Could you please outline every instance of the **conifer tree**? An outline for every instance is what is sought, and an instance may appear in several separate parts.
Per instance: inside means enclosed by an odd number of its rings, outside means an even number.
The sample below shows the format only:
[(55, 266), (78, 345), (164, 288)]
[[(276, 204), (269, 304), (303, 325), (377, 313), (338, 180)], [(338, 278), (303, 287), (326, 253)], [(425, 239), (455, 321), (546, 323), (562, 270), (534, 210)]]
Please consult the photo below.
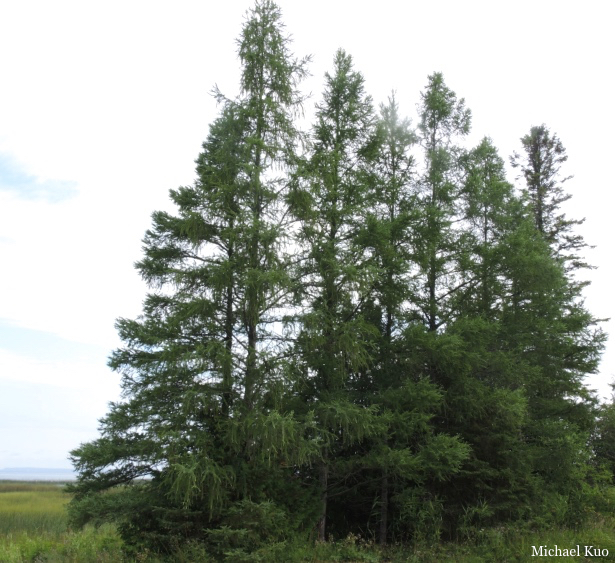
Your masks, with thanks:
[(242, 282), (245, 287), (243, 319), (247, 336), (247, 354), (245, 372), (244, 404), (249, 411), (254, 405), (259, 388), (268, 375), (269, 363), (260, 342), (264, 328), (272, 321), (265, 316), (273, 310), (284, 305), (286, 267), (279, 261), (280, 242), (283, 236), (283, 227), (280, 223), (281, 185), (271, 174), (278, 166), (292, 163), (298, 136), (293, 120), (303, 101), (297, 89), (298, 83), (306, 75), (305, 60), (295, 61), (288, 50), (289, 39), (282, 34), (280, 9), (270, 0), (265, 0), (256, 5), (244, 28), (239, 45), (239, 55), (242, 63), (241, 88), (241, 105), (247, 129), (244, 139), (246, 157), (244, 168), (248, 181), (249, 196), (246, 202), (250, 215), (250, 231), (247, 235), (247, 267)]
[(343, 483), (344, 475), (336, 472), (336, 452), (373, 432), (373, 411), (353, 403), (348, 396), (351, 376), (371, 361), (370, 344), (377, 330), (362, 316), (362, 305), (370, 298), (374, 281), (364, 247), (359, 243), (358, 236), (367, 208), (370, 187), (367, 169), (376, 141), (375, 121), (371, 100), (365, 93), (363, 76), (354, 70), (351, 57), (341, 50), (335, 56), (333, 73), (325, 76), (326, 84), (322, 102), (318, 105), (312, 152), (300, 170), (298, 183), (291, 195), (294, 216), (301, 221), (299, 237), (304, 253), (300, 272), (306, 309), (301, 318), (301, 332), (298, 339), (298, 355), (304, 375), (302, 401), (315, 411), (322, 457), (318, 476), (321, 504), (318, 531), (318, 539), (325, 540), (328, 498)]
[[(109, 365), (122, 374), (123, 401), (113, 404), (110, 412), (101, 422), (102, 437), (72, 452), (79, 475), (73, 507), (74, 521), (105, 518), (119, 521), (125, 541), (166, 550), (207, 530), (212, 539), (230, 514), (259, 505), (264, 511), (275, 496), (275, 472), (305, 460), (304, 431), (290, 413), (284, 412), (280, 397), (284, 350), (269, 328), (290, 301), (290, 281), (284, 259), (282, 182), (271, 173), (291, 164), (298, 134), (292, 120), (301, 102), (296, 86), (305, 72), (304, 61), (293, 60), (280, 24), (280, 10), (269, 0), (262, 1), (249, 13), (238, 47), (242, 64), (241, 95), (235, 102), (217, 94), (224, 107), (220, 118), (213, 124), (197, 163), (198, 178), (194, 186), (170, 191), (179, 214), (153, 213), (153, 226), (144, 239), (145, 258), (136, 266), (153, 291), (146, 297), (142, 316), (136, 320), (119, 319), (117, 326), (125, 346), (114, 353)], [(121, 484), (129, 486), (121, 494), (108, 496), (93, 494)], [(152, 478), (135, 484), (135, 479)]]
[(579, 286), (569, 280), (543, 233), (538, 229), (534, 204), (515, 195), (504, 177), (503, 164), (494, 147), (486, 139), (464, 158), (466, 173), (463, 201), (465, 259), (460, 263), (466, 285), (461, 293), (460, 314), (446, 332), (460, 339), (465, 357), (471, 360), (471, 377), (460, 377), (464, 370), (459, 368), (447, 393), (450, 417), (473, 449), (472, 461), (460, 477), (466, 503), (471, 504), (472, 497), (488, 503), (491, 517), (500, 518), (529, 511), (539, 514), (556, 498), (567, 498), (569, 514), (575, 514), (574, 487), (580, 487), (587, 469), (587, 433), (591, 425), (593, 399), (582, 384), (583, 378), (594, 370), (603, 338), (578, 299)]
[(584, 385), (585, 377), (596, 370), (605, 337), (598, 325), (598, 321), (584, 307), (581, 291), (586, 284), (573, 276), (574, 271), (588, 266), (578, 253), (588, 245), (572, 229), (583, 221), (567, 220), (559, 206), (570, 198), (561, 185), (567, 178), (560, 178), (560, 167), (567, 159), (563, 145), (545, 126), (535, 127), (522, 140), (524, 155), (515, 154), (511, 160), (514, 167), (520, 168), (525, 182), (522, 193), (526, 203), (525, 211), (519, 216), (514, 234), (507, 239), (510, 251), (503, 256), (509, 290), (503, 301), (501, 339), (516, 356), (528, 404), (524, 433), (532, 474), (535, 499), (540, 499), (533, 510), (547, 510), (554, 498), (565, 499), (569, 522), (576, 521), (581, 500), (581, 484), (590, 468), (588, 442), (595, 416), (595, 397)]
[(352, 448), (341, 452), (347, 468), (354, 472), (345, 482), (352, 486), (340, 499), (348, 514), (339, 533), (377, 524), (379, 543), (386, 544), (389, 536), (399, 539), (425, 534), (429, 526), (417, 523), (422, 498), (430, 493), (422, 486), (427, 479), (442, 482), (458, 471), (462, 462), (468, 456), (468, 448), (455, 436), (437, 431), (432, 421), (442, 409), (442, 395), (424, 369), (426, 357), (417, 352), (425, 335), (409, 307), (415, 298), (413, 251), (416, 240), (413, 232), (420, 217), (414, 180), (414, 161), (411, 150), (416, 138), (407, 121), (399, 118), (396, 100), (392, 98), (381, 109), (377, 150), (370, 164), (372, 189), (368, 192), (369, 208), (358, 234), (358, 242), (367, 252), (369, 268), (373, 279), (371, 295), (360, 307), (364, 319), (378, 329), (371, 343), (371, 362), (357, 371), (350, 382), (349, 390), (357, 403), (374, 409), (377, 431)]
[(484, 138), (479, 145), (465, 155), (463, 161), (465, 180), (460, 195), (460, 214), (464, 223), (463, 236), (464, 254), (459, 266), (466, 284), (462, 293), (464, 316), (479, 315), (486, 319), (494, 320), (499, 318), (506, 283), (502, 272), (502, 257), (506, 252), (507, 238), (515, 228), (515, 218), (521, 211), (520, 203), (513, 193), (513, 187), (506, 179), (503, 160), (489, 138)]
[[(596, 369), (605, 336), (583, 304), (581, 283), (572, 275), (586, 265), (581, 253), (586, 245), (559, 208), (567, 199), (559, 172), (567, 157), (559, 139), (542, 125), (522, 139), (524, 153), (511, 159), (527, 183), (520, 196), (506, 179), (502, 160), (489, 138), (468, 152), (459, 143), (469, 131), (471, 114), (438, 72), (430, 76), (421, 98), (417, 133), (401, 117), (393, 96), (376, 117), (362, 77), (345, 51), (337, 51), (303, 156), (297, 154), (301, 136), (293, 122), (304, 100), (297, 89), (307, 61), (292, 57), (276, 4), (262, 0), (248, 13), (238, 45), (241, 68), (240, 94), (232, 100), (215, 90), (221, 110), (201, 148), (195, 184), (169, 192), (176, 212), (154, 212), (137, 269), (150, 288), (140, 317), (116, 322), (123, 346), (114, 352), (108, 364), (121, 374), (123, 396), (100, 422), (101, 437), (71, 452), (79, 475), (70, 509), (73, 523), (114, 521), (128, 548), (171, 553), (186, 542), (205, 543), (208, 556), (238, 560), (265, 560), (296, 531), (316, 533), (318, 540), (370, 531), (380, 541), (436, 541), (444, 534), (470, 537), (475, 527), (534, 516), (545, 522), (574, 523), (584, 509), (583, 493), (591, 468), (590, 435), (593, 431), (594, 463), (612, 466), (612, 406), (604, 407), (596, 430), (595, 397), (583, 385), (584, 377)], [(413, 157), (417, 143), (422, 149), (422, 163)]]
[(449, 433), (453, 428), (471, 448), (471, 454), (449, 485), (434, 484), (433, 488), (446, 502), (451, 526), (456, 527), (458, 533), (467, 534), (470, 521), (474, 525), (485, 525), (490, 519), (512, 514), (513, 506), (522, 504), (523, 487), (528, 471), (527, 457), (521, 438), (528, 406), (523, 391), (523, 374), (512, 353), (501, 339), (503, 307), (509, 289), (505, 264), (512, 249), (510, 242), (517, 228), (517, 219), (524, 209), (505, 177), (504, 164), (489, 138), (484, 138), (479, 145), (461, 156), (459, 162), (462, 172), (457, 193), (455, 253), (456, 282), (449, 297), (449, 309), (452, 313), (446, 326), (435, 339), (438, 352), (433, 354), (434, 372), (439, 373), (445, 389), (446, 414), (438, 421)]
[(430, 332), (434, 332), (446, 323), (452, 313), (447, 305), (448, 297), (457, 290), (458, 280), (454, 263), (456, 252), (456, 235), (452, 227), (456, 214), (455, 202), (459, 191), (458, 164), (461, 151), (454, 141), (470, 132), (471, 113), (466, 107), (463, 99), (458, 100), (456, 94), (446, 86), (442, 74), (435, 73), (429, 76), (426, 90), (421, 93), (420, 116), (420, 139), (425, 155), (425, 170), (420, 182), (422, 194), (421, 205), (424, 216), (417, 224), (417, 243), (416, 258), (423, 281), (423, 291), (417, 304)]
[[(572, 196), (566, 193), (561, 185), (571, 177), (562, 178), (560, 174), (561, 168), (568, 158), (562, 143), (546, 126), (531, 127), (530, 133), (521, 139), (524, 150), (524, 154), (515, 153), (511, 160), (513, 166), (520, 169), (525, 183), (523, 191), (527, 198), (535, 230), (556, 262), (549, 266), (553, 272), (550, 276), (549, 289), (544, 288), (541, 294), (536, 290), (532, 298), (533, 312), (556, 323), (546, 331), (549, 351), (542, 346), (535, 346), (536, 352), (542, 350), (543, 358), (539, 361), (551, 374), (541, 391), (554, 397), (581, 397), (586, 395), (581, 382), (584, 376), (594, 370), (605, 337), (597, 326), (598, 320), (591, 316), (584, 307), (581, 292), (586, 283), (577, 279), (572, 275), (576, 269), (590, 267), (578, 253), (588, 246), (580, 235), (574, 232), (574, 227), (584, 221), (567, 219), (560, 206)], [(552, 307), (551, 311), (541, 309), (548, 304)], [(539, 343), (545, 344), (544, 336)]]
[(525, 182), (525, 191), (529, 200), (536, 228), (545, 239), (558, 259), (563, 259), (573, 269), (589, 267), (579, 252), (588, 247), (581, 235), (573, 232), (574, 227), (583, 223), (584, 219), (578, 220), (568, 219), (561, 211), (561, 205), (573, 197), (564, 191), (563, 185), (572, 176), (562, 177), (561, 169), (568, 159), (565, 149), (560, 139), (544, 125), (531, 127), (530, 132), (521, 139), (523, 153), (514, 153), (511, 159), (511, 166), (519, 169)]
[[(380, 131), (381, 139), (379, 152), (374, 164), (378, 175), (372, 211), (368, 216), (367, 230), (378, 268), (379, 274), (374, 294), (378, 319), (374, 319), (380, 329), (380, 333), (371, 386), (376, 395), (375, 401), (379, 402), (382, 398), (380, 394), (403, 385), (399, 377), (399, 334), (403, 321), (403, 309), (409, 301), (411, 251), (409, 247), (409, 229), (413, 218), (415, 199), (411, 184), (415, 163), (410, 151), (417, 140), (415, 133), (410, 128), (410, 121), (400, 119), (398, 105), (393, 94), (386, 105), (381, 105)], [(390, 485), (390, 454), (389, 445), (386, 439), (379, 441), (382, 459), (382, 471), (379, 500), (380, 509), (379, 540), (381, 544), (387, 544), (388, 530)]]
[[(355, 386), (362, 400), (378, 407), (378, 421), (384, 432), (365, 442), (363, 455), (364, 483), (358, 487), (354, 499), (347, 501), (357, 515), (362, 515), (365, 521), (376, 520), (378, 527), (378, 541), (384, 545), (392, 534), (403, 537), (416, 527), (412, 515), (417, 507), (415, 499), (426, 492), (422, 485), (428, 475), (438, 475), (438, 480), (444, 480), (457, 471), (468, 452), (465, 445), (452, 436), (436, 433), (432, 420), (442, 408), (442, 393), (428, 378), (421, 364), (423, 360), (413, 347), (417, 319), (413, 315), (409, 305), (415, 300), (414, 261), (415, 228), (420, 215), (416, 190), (416, 168), (412, 150), (417, 138), (408, 121), (400, 117), (397, 103), (393, 95), (386, 104), (381, 106), (378, 152), (372, 166), (375, 172), (375, 187), (361, 240), (371, 251), (375, 276), (373, 297), (363, 308), (365, 316), (380, 330), (374, 344), (372, 365), (357, 376)], [(378, 517), (372, 518), (373, 506), (378, 507)], [(393, 521), (393, 531), (389, 530), (389, 520)], [(371, 476), (380, 474), (380, 480)]]

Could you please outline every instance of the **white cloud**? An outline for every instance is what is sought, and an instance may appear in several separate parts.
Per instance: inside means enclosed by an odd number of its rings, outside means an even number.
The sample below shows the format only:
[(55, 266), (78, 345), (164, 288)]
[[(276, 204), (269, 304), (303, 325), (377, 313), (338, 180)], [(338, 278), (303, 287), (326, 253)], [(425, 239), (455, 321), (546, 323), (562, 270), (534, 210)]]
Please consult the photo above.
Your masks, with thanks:
[(57, 203), (76, 196), (76, 182), (48, 179), (43, 179), (27, 174), (19, 164), (7, 154), (0, 153), (0, 190), (10, 192), (23, 199), (30, 200), (43, 200), (52, 203)]

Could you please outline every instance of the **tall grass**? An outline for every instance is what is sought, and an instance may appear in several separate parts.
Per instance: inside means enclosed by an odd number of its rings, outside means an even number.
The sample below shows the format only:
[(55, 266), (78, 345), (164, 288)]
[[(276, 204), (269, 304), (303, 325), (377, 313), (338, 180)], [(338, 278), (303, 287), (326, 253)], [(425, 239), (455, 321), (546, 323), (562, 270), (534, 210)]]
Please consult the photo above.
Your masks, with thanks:
[(70, 531), (65, 508), (71, 497), (60, 483), (0, 482), (0, 563), (42, 562), (93, 563), (118, 563), (124, 560), (121, 548), (121, 541), (113, 526), (103, 526), (99, 528), (88, 527), (78, 532)]
[(57, 484), (0, 482), (0, 536), (16, 532), (41, 533), (61, 533), (67, 531), (67, 518), (65, 506), (71, 498), (64, 490), (63, 486)]

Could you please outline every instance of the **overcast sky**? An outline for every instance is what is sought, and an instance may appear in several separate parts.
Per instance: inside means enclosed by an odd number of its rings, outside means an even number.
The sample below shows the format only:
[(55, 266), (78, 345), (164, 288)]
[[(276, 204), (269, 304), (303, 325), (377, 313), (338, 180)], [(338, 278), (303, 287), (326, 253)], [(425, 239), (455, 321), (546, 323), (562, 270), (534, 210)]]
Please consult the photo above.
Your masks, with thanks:
[[(0, 3), (0, 467), (69, 467), (67, 451), (97, 436), (97, 421), (119, 394), (119, 376), (106, 368), (106, 357), (119, 344), (114, 327), (115, 318), (138, 316), (145, 289), (132, 265), (141, 255), (141, 240), (155, 209), (170, 209), (168, 190), (194, 181), (194, 160), (218, 110), (210, 92), (215, 83), (230, 97), (236, 95), (239, 70), (235, 43), (251, 1), (209, 2), (205, 0), (143, 1), (22, 1)], [(561, 138), (569, 156), (565, 174), (575, 174), (565, 187), (573, 195), (568, 215), (588, 220), (579, 230), (595, 248), (587, 259), (599, 268), (588, 273), (587, 306), (598, 317), (615, 317), (613, 290), (612, 136), (615, 131), (612, 16), (608, 2), (488, 1), (407, 2), (384, 0), (362, 4), (343, 0), (279, 1), (295, 55), (314, 55), (305, 89), (317, 102), (337, 47), (351, 53), (377, 105), (395, 89), (402, 113), (416, 121), (416, 104), (431, 72), (442, 71), (446, 82), (473, 112), (472, 144), (489, 135), (505, 159), (521, 146), (519, 140), (534, 125), (545, 124)], [(589, 384), (605, 397), (615, 371), (615, 346), (609, 343), (599, 375), (590, 377)], [(612, 323), (605, 323), (606, 331), (614, 332)]]

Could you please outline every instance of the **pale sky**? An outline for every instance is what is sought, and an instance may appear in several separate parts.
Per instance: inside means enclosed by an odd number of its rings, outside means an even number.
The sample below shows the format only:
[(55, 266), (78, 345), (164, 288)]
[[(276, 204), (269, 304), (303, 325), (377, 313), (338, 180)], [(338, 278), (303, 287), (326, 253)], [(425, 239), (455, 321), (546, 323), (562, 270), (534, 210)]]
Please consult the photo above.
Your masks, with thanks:
[[(171, 208), (167, 190), (194, 182), (194, 160), (218, 110), (210, 92), (215, 83), (230, 97), (236, 95), (239, 69), (235, 43), (251, 1), (213, 2), (192, 0), (158, 1), (8, 0), (0, 3), (0, 460), (0, 467), (69, 467), (68, 451), (97, 436), (97, 421), (119, 394), (119, 376), (106, 368), (106, 358), (120, 343), (113, 328), (116, 317), (137, 317), (146, 289), (132, 265), (141, 257), (141, 241), (154, 210)], [(587, 306), (595, 316), (615, 318), (613, 281), (612, 150), (615, 35), (608, 1), (475, 1), (405, 2), (385, 0), (363, 4), (344, 0), (279, 1), (296, 56), (313, 55), (305, 91), (314, 93), (307, 112), (321, 96), (324, 72), (330, 69), (335, 51), (340, 46), (352, 55), (377, 106), (395, 89), (401, 112), (416, 122), (416, 105), (430, 73), (437, 71), (473, 112), (472, 144), (489, 135), (506, 161), (532, 126), (544, 123), (562, 140), (569, 157), (565, 173), (575, 175), (564, 187), (573, 197), (567, 210), (571, 218), (587, 218), (579, 231), (596, 249), (588, 252), (588, 261), (599, 268), (588, 273)], [(606, 397), (615, 371), (615, 345), (608, 344), (599, 375), (590, 377), (589, 385)], [(614, 334), (614, 322), (603, 327)]]

